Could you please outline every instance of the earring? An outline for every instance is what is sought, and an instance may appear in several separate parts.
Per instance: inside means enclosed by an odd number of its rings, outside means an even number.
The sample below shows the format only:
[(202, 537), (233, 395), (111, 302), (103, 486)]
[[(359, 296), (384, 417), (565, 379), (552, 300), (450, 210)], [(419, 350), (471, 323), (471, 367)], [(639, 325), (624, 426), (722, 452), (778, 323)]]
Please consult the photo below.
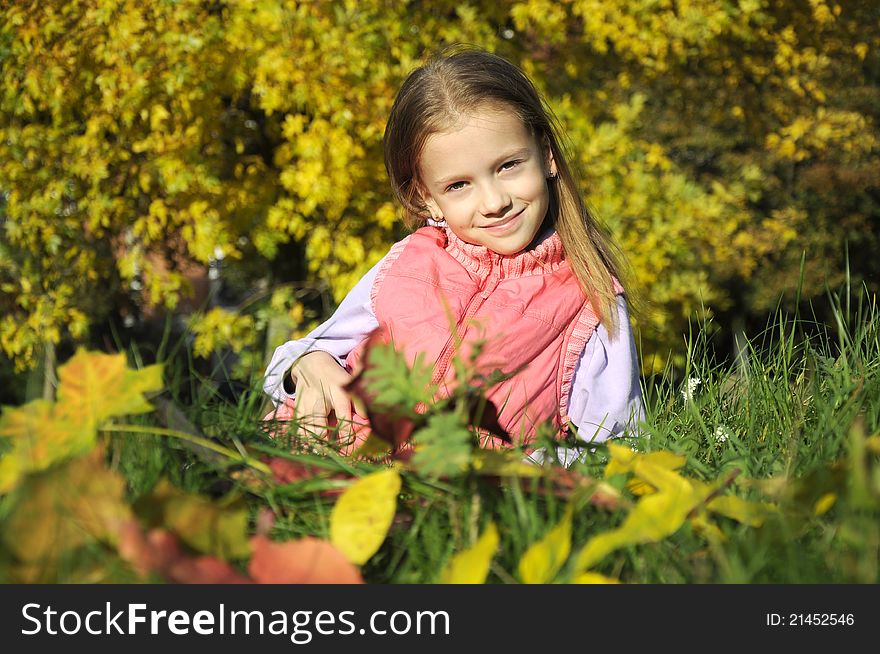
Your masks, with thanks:
[(553, 171), (555, 172), (551, 172), (547, 177), (548, 180), (553, 180), (557, 179), (557, 172)]

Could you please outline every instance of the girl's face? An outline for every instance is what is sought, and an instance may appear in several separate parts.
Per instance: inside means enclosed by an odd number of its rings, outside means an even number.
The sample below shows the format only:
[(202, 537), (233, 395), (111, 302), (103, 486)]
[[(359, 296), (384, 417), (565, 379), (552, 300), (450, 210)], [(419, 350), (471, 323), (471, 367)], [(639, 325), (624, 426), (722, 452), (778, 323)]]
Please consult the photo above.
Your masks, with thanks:
[(514, 254), (526, 248), (534, 239), (544, 220), (550, 201), (547, 177), (557, 171), (548, 147), (542, 148), (515, 114), (506, 109), (482, 108), (465, 117), (454, 129), (432, 135), (425, 143), (419, 163), (419, 173), (425, 201), (434, 220), (445, 220), (450, 229), (461, 239), (469, 243), (482, 245), (499, 254)]

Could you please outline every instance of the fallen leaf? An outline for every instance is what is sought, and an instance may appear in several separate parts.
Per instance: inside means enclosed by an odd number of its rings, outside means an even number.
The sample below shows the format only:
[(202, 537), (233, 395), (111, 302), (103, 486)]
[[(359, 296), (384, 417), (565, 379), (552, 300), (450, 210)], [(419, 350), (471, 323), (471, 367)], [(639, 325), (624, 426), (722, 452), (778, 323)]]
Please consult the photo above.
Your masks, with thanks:
[(202, 553), (215, 555), (227, 560), (247, 557), (250, 553), (248, 538), (248, 510), (242, 499), (234, 494), (218, 499), (185, 492), (171, 484), (167, 479), (162, 479), (148, 495), (138, 500), (135, 506), (138, 515), (152, 527), (168, 528), (190, 547)]
[(573, 509), (570, 504), (559, 523), (544, 536), (541, 540), (529, 547), (522, 557), (519, 563), (519, 574), (522, 581), (527, 584), (545, 584), (552, 581), (568, 557), (571, 549), (571, 540)]
[(293, 541), (279, 542), (270, 541), (267, 537), (258, 535), (251, 539), (253, 554), (249, 567), (249, 574), (257, 583), (272, 584), (361, 584), (363, 580), (357, 568), (336, 548), (330, 542), (312, 537), (308, 537)]
[(190, 556), (183, 551), (177, 538), (167, 530), (159, 528), (149, 530), (145, 535), (137, 521), (133, 520), (124, 525), (121, 530), (119, 550), (120, 556), (130, 564), (134, 570), (143, 577), (153, 573), (173, 583), (199, 584), (231, 584), (250, 583), (250, 579), (238, 572), (227, 563), (212, 556)]
[(26, 474), (46, 469), (64, 459), (89, 451), (96, 443), (96, 430), (66, 416), (59, 415), (57, 405), (39, 398), (17, 408), (5, 407), (0, 418), (0, 435), (9, 438), (12, 443), (12, 449), (1, 455), (0, 462), (0, 492), (8, 492), (17, 485)]
[(58, 395), (59, 410), (78, 421), (97, 428), (108, 417), (143, 413), (153, 411), (153, 406), (144, 398), (144, 393), (160, 391), (163, 387), (161, 363), (138, 370), (128, 370), (124, 354), (111, 355), (79, 349), (73, 357), (58, 369), (59, 382)]
[(574, 578), (572, 583), (577, 584), (620, 584), (621, 582), (617, 579), (594, 572), (584, 572)]
[(641, 498), (627, 516), (619, 528), (594, 536), (583, 547), (577, 556), (575, 567), (576, 571), (583, 572), (590, 568), (612, 551), (625, 546), (657, 541), (676, 532), (682, 525), (692, 511), (704, 501), (712, 490), (696, 489), (682, 478), (682, 483), (680, 488), (662, 490)]
[(93, 454), (72, 460), (53, 469), (29, 476), (20, 486), (5, 521), (2, 537), (6, 548), (19, 562), (33, 564), (50, 575), (62, 553), (88, 543), (117, 544), (120, 526), (131, 519), (131, 512), (124, 500), (126, 480), (103, 465), (103, 453), (97, 449)]
[(769, 516), (776, 512), (776, 507), (770, 504), (757, 502), (750, 502), (732, 495), (726, 495), (713, 498), (707, 504), (707, 508), (711, 511), (733, 519), (752, 527), (760, 527)]
[(440, 582), (447, 584), (484, 584), (488, 574), (491, 561), (498, 547), (499, 541), (497, 526), (491, 521), (478, 540), (472, 547), (457, 554), (451, 559), (440, 575)]
[(358, 480), (342, 495), (334, 506), (330, 519), (330, 541), (353, 563), (362, 565), (378, 550), (385, 538), (396, 512), (397, 498), (401, 485), (400, 476), (396, 470), (390, 469), (372, 473)]

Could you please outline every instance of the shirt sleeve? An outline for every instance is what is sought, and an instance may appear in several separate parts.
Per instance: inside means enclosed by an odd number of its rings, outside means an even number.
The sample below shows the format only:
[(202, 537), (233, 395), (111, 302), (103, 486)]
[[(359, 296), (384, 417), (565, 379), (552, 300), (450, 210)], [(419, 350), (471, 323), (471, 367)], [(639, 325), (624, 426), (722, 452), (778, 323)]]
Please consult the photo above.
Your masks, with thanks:
[(619, 435), (628, 428), (634, 428), (643, 417), (643, 412), (638, 359), (625, 301), (622, 296), (618, 296), (617, 303), (619, 327), (618, 337), (612, 341), (604, 325), (600, 324), (587, 344), (575, 368), (569, 404), (569, 418), (577, 426), (580, 438), (588, 442), (600, 442)]
[(309, 352), (324, 351), (334, 357), (343, 368), (345, 359), (350, 352), (374, 330), (378, 327), (378, 322), (372, 308), (371, 291), (377, 272), (384, 258), (364, 275), (343, 300), (330, 318), (301, 339), (289, 341), (276, 349), (266, 370), (263, 387), (265, 392), (270, 395), (276, 406), (294, 395), (284, 389), (284, 377), (298, 358)]
[[(639, 423), (644, 419), (638, 359), (624, 296), (618, 296), (617, 301), (619, 331), (616, 338), (612, 341), (604, 324), (599, 324), (587, 343), (575, 368), (569, 401), (569, 418), (576, 427), (578, 436), (585, 444), (601, 442), (629, 431), (637, 433)], [(559, 447), (557, 451), (558, 461), (567, 466), (584, 453), (584, 449)], [(533, 461), (540, 462), (544, 460), (544, 452), (535, 452), (530, 457)]]

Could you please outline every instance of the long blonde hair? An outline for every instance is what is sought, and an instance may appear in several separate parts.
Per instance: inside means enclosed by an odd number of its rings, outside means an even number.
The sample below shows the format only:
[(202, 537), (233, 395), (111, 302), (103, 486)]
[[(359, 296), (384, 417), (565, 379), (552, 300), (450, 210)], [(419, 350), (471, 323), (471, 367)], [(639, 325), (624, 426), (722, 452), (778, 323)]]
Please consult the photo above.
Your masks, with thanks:
[(419, 191), (418, 164), (423, 147), (430, 136), (445, 131), (463, 116), (483, 107), (505, 107), (517, 115), (538, 143), (549, 147), (557, 168), (557, 179), (549, 184), (550, 196), (548, 216), (560, 237), (570, 265), (585, 295), (613, 339), (619, 324), (612, 276), (624, 283), (629, 279), (622, 279), (624, 259), (607, 230), (593, 216), (579, 191), (575, 174), (564, 155), (560, 129), (554, 114), (525, 74), (517, 67), (503, 58), (479, 49), (461, 46), (445, 50), (411, 73), (401, 86), (391, 110), (383, 141), (385, 164), (395, 194), (406, 210), (409, 221), (415, 225), (424, 224), (428, 211)]

